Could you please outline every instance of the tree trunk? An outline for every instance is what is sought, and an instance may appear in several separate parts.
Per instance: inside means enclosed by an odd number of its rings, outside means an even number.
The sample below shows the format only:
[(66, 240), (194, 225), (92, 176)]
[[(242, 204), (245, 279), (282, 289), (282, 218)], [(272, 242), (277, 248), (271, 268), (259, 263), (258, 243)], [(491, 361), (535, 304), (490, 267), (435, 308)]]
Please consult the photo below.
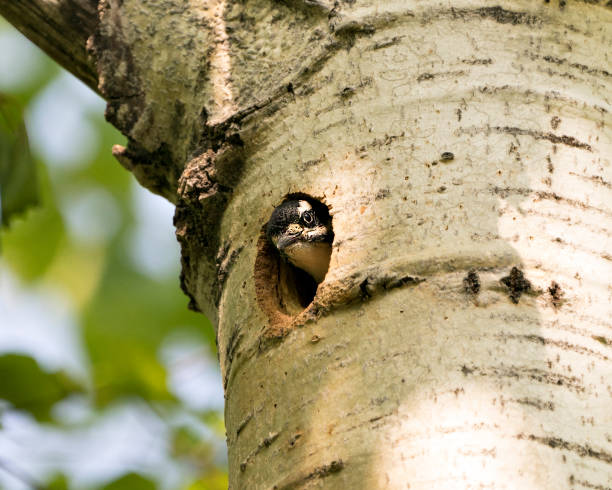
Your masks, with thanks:
[[(113, 151), (144, 185), (178, 204), (175, 219), (183, 254), (183, 285), (192, 305), (217, 322), (219, 355), (226, 391), (226, 419), (231, 488), (608, 488), (612, 486), (612, 133), (610, 125), (612, 10), (606, 2), (550, 2), (503, 1), (493, 8), (475, 0), (455, 2), (332, 2), (324, 0), (251, 1), (104, 0), (96, 33), (88, 43), (97, 60), (101, 93), (109, 100), (107, 118), (129, 137), (129, 146)], [(335, 237), (329, 272), (312, 300), (261, 233), (274, 207), (291, 194), (317, 197), (331, 209)]]

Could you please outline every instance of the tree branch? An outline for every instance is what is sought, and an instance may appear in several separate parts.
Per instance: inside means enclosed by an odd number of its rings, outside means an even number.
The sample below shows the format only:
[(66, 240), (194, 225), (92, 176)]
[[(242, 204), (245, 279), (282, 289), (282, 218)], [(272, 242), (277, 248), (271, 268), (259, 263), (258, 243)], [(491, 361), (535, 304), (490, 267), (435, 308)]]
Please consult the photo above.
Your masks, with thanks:
[(0, 14), (4, 17), (21, 32), (62, 66), (72, 73), (95, 91), (98, 92), (98, 77), (94, 62), (88, 55), (86, 48), (87, 39), (93, 34), (98, 22), (97, 9), (97, 0), (0, 0)]

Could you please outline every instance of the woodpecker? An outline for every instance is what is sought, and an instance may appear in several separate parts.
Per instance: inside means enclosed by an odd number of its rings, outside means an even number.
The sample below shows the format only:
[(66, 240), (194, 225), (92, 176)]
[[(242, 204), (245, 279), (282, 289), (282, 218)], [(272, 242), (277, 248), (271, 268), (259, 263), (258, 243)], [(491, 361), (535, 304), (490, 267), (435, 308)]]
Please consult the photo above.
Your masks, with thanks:
[(274, 209), (268, 222), (266, 231), (268, 238), (278, 251), (282, 257), (293, 265), (307, 272), (318, 283), (322, 282), (328, 270), (331, 253), (331, 244), (333, 240), (333, 233), (331, 227), (331, 219), (327, 207), (320, 202), (300, 199), (285, 201)]

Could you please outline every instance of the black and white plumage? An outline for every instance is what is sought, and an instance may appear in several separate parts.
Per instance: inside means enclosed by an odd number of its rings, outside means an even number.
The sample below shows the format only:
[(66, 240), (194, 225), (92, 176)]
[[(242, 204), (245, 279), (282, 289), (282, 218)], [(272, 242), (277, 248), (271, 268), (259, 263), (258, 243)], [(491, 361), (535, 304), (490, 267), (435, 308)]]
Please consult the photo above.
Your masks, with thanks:
[(333, 240), (333, 233), (331, 227), (331, 219), (327, 207), (320, 202), (301, 199), (287, 200), (274, 209), (267, 226), (267, 235), (269, 239), (283, 257), (295, 266), (307, 272), (318, 283), (322, 282), (328, 269), (331, 253), (331, 244)]

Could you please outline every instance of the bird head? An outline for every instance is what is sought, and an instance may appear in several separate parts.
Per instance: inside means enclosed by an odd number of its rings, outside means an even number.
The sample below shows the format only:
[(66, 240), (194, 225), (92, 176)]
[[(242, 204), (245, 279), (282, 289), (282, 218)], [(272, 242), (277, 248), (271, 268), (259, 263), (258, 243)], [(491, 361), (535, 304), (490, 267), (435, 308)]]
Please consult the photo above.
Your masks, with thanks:
[(287, 200), (275, 208), (267, 225), (266, 233), (269, 239), (283, 258), (287, 260), (295, 266), (305, 271), (314, 278), (317, 283), (322, 282), (328, 269), (331, 252), (331, 244), (333, 240), (333, 233), (331, 227), (331, 219), (327, 207), (320, 202), (301, 199)]

